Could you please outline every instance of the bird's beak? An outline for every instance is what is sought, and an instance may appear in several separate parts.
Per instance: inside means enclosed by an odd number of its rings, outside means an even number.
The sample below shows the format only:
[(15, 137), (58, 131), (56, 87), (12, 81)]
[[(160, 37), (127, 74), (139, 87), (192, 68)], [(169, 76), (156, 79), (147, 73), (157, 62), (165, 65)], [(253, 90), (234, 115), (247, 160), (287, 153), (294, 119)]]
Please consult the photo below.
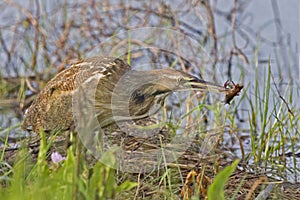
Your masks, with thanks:
[(195, 77), (189, 77), (184, 79), (183, 87), (186, 89), (194, 90), (199, 91), (209, 91), (221, 93), (224, 93), (228, 90), (224, 87), (214, 83), (209, 82), (199, 79)]

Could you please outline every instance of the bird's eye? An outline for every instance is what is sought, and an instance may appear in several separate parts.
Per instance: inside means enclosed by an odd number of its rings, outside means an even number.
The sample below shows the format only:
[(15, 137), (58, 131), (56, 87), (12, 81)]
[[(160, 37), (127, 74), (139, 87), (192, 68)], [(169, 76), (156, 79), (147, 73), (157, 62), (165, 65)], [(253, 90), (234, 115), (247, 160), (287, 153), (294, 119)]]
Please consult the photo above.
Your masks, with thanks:
[(183, 77), (179, 77), (177, 80), (178, 85), (181, 85), (185, 83), (185, 79)]

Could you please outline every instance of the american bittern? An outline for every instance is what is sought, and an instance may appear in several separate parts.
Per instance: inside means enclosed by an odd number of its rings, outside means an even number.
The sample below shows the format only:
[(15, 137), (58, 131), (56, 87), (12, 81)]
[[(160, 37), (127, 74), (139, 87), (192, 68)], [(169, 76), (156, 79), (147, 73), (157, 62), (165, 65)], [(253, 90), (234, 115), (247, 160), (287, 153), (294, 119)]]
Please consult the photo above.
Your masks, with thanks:
[[(107, 126), (120, 120), (139, 119), (145, 118), (155, 113), (163, 104), (165, 99), (171, 92), (176, 91), (190, 89), (204, 91), (211, 90), (225, 93), (229, 90), (221, 86), (197, 78), (184, 72), (172, 69), (161, 69), (149, 71), (139, 71), (131, 70), (130, 66), (120, 59), (109, 57), (92, 57), (73, 64), (67, 69), (59, 73), (51, 80), (47, 84), (27, 110), (25, 114), (25, 119), (22, 128), (37, 132), (41, 129), (46, 131), (53, 130), (67, 130), (74, 126), (74, 117), (72, 111), (72, 96), (79, 86), (88, 82), (92, 76), (96, 76), (98, 80), (95, 95), (95, 107), (97, 107), (97, 118), (101, 127)], [(116, 104), (115, 113), (112, 109), (112, 100), (116, 85), (120, 82), (122, 87), (115, 93), (120, 97)], [(118, 116), (113, 116), (116, 112)]]

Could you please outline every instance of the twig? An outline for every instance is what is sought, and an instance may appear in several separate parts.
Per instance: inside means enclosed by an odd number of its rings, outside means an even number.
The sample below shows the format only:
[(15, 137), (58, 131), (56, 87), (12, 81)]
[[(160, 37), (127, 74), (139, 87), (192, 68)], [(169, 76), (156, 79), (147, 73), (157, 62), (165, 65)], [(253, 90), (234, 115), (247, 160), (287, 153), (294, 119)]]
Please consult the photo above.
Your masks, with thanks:
[(267, 177), (263, 176), (265, 177), (258, 177), (260, 178), (256, 181), (255, 182), (252, 186), (245, 199), (247, 200), (251, 199), (251, 197), (255, 190), (260, 184), (268, 181)]
[(239, 47), (237, 47), (235, 35), (235, 31), (236, 17), (236, 7), (238, 0), (235, 0), (234, 3), (234, 7), (231, 12), (232, 22), (232, 36), (233, 44), (234, 48), (232, 52), (239, 56), (245, 63), (249, 64), (248, 58), (247, 57), (242, 51)]
[(216, 33), (215, 22), (213, 12), (211, 8), (210, 1), (205, 1), (205, 5), (208, 13), (209, 20), (209, 24), (208, 31), (212, 36), (214, 40), (213, 50), (214, 58), (213, 67), (214, 69), (216, 65), (218, 60), (218, 38)]
[(140, 188), (141, 183), (140, 180), (141, 173), (138, 174), (137, 187), (136, 192), (134, 198), (134, 200), (138, 199), (138, 196)]
[(287, 108), (289, 113), (294, 117), (294, 115), (288, 104), (284, 98), (281, 94), (278, 88), (276, 83), (275, 82), (273, 74), (271, 73), (272, 80), (274, 84), (276, 91), (278, 94), (280, 99), (283, 101)]

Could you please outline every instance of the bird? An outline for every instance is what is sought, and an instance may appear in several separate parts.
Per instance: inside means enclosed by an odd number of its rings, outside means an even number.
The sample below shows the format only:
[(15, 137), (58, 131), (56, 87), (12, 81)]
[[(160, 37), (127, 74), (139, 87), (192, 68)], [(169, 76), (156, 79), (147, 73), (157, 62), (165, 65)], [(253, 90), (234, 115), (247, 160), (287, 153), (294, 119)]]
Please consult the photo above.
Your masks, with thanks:
[[(64, 131), (74, 129), (74, 110), (71, 105), (74, 105), (74, 94), (80, 90), (90, 90), (90, 86), (93, 81), (96, 81), (94, 96), (96, 115), (99, 125), (103, 128), (113, 124), (119, 121), (134, 120), (146, 118), (158, 112), (164, 104), (166, 97), (173, 92), (185, 90), (206, 91), (213, 91), (223, 93), (229, 92), (226, 88), (217, 84), (203, 80), (185, 72), (171, 68), (142, 71), (133, 70), (130, 65), (123, 60), (116, 57), (97, 56), (86, 58), (72, 64), (67, 68), (59, 73), (50, 80), (37, 96), (29, 108), (25, 111), (22, 129), (36, 132), (57, 130)], [(80, 103), (85, 103), (85, 100)]]

